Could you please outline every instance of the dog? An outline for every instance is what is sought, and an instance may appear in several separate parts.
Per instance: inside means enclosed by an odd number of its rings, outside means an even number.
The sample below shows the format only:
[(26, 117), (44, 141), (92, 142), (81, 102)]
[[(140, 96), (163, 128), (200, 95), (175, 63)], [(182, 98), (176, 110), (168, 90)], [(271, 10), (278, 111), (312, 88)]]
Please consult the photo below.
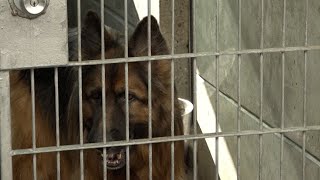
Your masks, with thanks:
[[(82, 77), (82, 101), (83, 139), (84, 143), (94, 143), (103, 142), (103, 134), (105, 133), (107, 142), (126, 140), (126, 122), (125, 63), (115, 63), (103, 65), (91, 65), (82, 66), (81, 70), (77, 67), (58, 67), (59, 85), (59, 109), (60, 141), (61, 145), (80, 144), (79, 103), (79, 70)], [(19, 70), (10, 72), (11, 91), (12, 149), (21, 149), (32, 148), (32, 142), (31, 79), (29, 70)], [(54, 72), (52, 68), (34, 69), (35, 85), (35, 108), (36, 130), (36, 147), (56, 146), (56, 130)], [(128, 75), (129, 139), (135, 139), (148, 138), (148, 62), (133, 62), (128, 64)], [(171, 136), (171, 69), (170, 60), (158, 60), (151, 63), (152, 121), (152, 137), (160, 137)], [(107, 179), (126, 180), (126, 157), (129, 156), (130, 180), (144, 180), (149, 178), (149, 148), (148, 144), (130, 146), (129, 154), (126, 154), (125, 147), (106, 147)], [(81, 30), (81, 51), (82, 60), (87, 62), (91, 60), (101, 59), (101, 21), (96, 13), (88, 11)], [(171, 142), (152, 144), (152, 178), (156, 180), (171, 179)], [(128, 43), (128, 57), (148, 56), (148, 18), (144, 18), (137, 26)], [(84, 168), (84, 179), (104, 179), (102, 148), (83, 150)], [(80, 179), (80, 151), (75, 151), (60, 152), (60, 179)], [(37, 179), (57, 179), (56, 153), (40, 153), (36, 155), (37, 161)], [(34, 175), (32, 171), (32, 155), (13, 156), (13, 171), (14, 179), (32, 179)], [(161, 55), (168, 54), (168, 48), (155, 18), (151, 16), (151, 55)], [(125, 50), (122, 44), (108, 31), (104, 29), (105, 59), (124, 58)], [(184, 141), (176, 141), (174, 145), (174, 179), (179, 180), (185, 180), (184, 147)], [(183, 135), (183, 128), (180, 108), (175, 89), (174, 100), (174, 135)], [(69, 42), (70, 60), (77, 60), (77, 46), (76, 42)], [(104, 65), (105, 72), (105, 91), (103, 91), (101, 69)], [(103, 120), (102, 99), (104, 93), (106, 116)], [(106, 125), (106, 131), (103, 131), (103, 121)], [(75, 38), (69, 36), (69, 40)]]

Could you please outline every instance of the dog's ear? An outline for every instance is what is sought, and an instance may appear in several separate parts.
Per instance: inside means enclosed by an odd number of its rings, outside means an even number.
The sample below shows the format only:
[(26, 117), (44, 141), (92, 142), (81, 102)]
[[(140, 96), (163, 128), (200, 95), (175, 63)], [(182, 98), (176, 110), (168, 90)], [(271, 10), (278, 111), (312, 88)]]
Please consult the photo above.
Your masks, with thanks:
[[(145, 17), (137, 26), (129, 42), (129, 55), (135, 57), (144, 56), (148, 56), (148, 17)], [(165, 40), (160, 31), (160, 29), (156, 19), (152, 16), (150, 17), (151, 27), (151, 55), (163, 55), (170, 54)], [(157, 79), (154, 81), (162, 84), (158, 84), (163, 87), (162, 89), (166, 87), (170, 87), (170, 74), (171, 66), (169, 60), (159, 60), (155, 61), (152, 61), (152, 78)], [(147, 63), (141, 63), (145, 70), (147, 68)]]
[[(85, 18), (81, 33), (81, 36), (83, 55), (85, 59), (91, 59), (101, 53), (101, 22), (100, 18), (98, 14), (92, 11), (88, 11)], [(104, 29), (104, 37), (105, 47), (107, 47), (109, 43), (113, 41), (111, 35), (107, 32), (105, 28)]]
[[(148, 53), (148, 17), (145, 17), (137, 26), (129, 42), (129, 51), (131, 56), (136, 56), (134, 57), (141, 56), (146, 56)], [(164, 38), (161, 33), (156, 19), (152, 16), (150, 17), (151, 25), (150, 23), (151, 29), (151, 54), (154, 55), (161, 55), (168, 54), (168, 50), (165, 39)]]
[[(101, 21), (99, 15), (93, 11), (88, 11), (86, 15), (82, 24), (81, 35), (81, 43), (82, 59), (86, 60), (91, 59), (93, 59), (101, 53)], [(78, 56), (78, 40), (78, 36), (77, 29), (72, 29), (70, 30), (69, 31), (69, 56), (70, 60), (77, 60)], [(109, 42), (113, 42), (113, 40), (111, 36), (104, 27), (104, 37), (105, 47), (107, 47)]]

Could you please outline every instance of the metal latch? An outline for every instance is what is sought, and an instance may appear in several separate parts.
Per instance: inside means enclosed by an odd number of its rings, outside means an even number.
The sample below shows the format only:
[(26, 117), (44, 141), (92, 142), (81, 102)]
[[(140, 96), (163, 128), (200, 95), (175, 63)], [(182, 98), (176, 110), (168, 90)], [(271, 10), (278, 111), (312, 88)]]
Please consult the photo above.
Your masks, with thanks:
[(45, 13), (46, 10), (49, 4), (49, 1), (51, 0), (8, 0), (11, 8), (12, 10), (12, 14), (16, 16), (16, 15), (24, 18), (33, 19)]

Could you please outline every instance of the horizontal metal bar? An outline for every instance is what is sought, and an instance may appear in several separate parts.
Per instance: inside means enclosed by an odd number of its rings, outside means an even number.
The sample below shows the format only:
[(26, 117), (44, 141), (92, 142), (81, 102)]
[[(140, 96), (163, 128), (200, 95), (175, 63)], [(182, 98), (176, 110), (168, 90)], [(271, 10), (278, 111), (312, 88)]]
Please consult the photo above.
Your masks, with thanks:
[(99, 148), (119, 146), (125, 146), (140, 145), (152, 143), (152, 144), (156, 143), (171, 142), (187, 140), (194, 140), (207, 138), (226, 137), (240, 136), (259, 135), (267, 134), (282, 133), (298, 132), (309, 131), (320, 131), (320, 126), (308, 126), (306, 127), (295, 127), (280, 129), (282, 128), (273, 128), (266, 130), (262, 131), (256, 130), (249, 130), (238, 132), (226, 132), (208, 133), (193, 135), (183, 135), (171, 137), (172, 136), (164, 137), (160, 137), (149, 139), (142, 139), (126, 141), (119, 141), (107, 142), (107, 144), (101, 143), (95, 143), (79, 145), (63, 145), (59, 147), (54, 146), (37, 148), (33, 150), (32, 148), (26, 149), (12, 150), (10, 154), (12, 156), (20, 155), (35, 154), (43, 153), (56, 152), (76, 150), (82, 150)]
[(109, 64), (131, 62), (151, 61), (156, 60), (173, 59), (177, 59), (182, 60), (185, 58), (190, 58), (201, 57), (214, 56), (233, 55), (254, 54), (269, 53), (286, 52), (307, 51), (320, 50), (320, 46), (301, 46), (299, 47), (289, 47), (275, 48), (255, 49), (251, 49), (231, 51), (211, 52), (186, 53), (181, 54), (167, 55), (151, 56), (133, 57), (125, 58), (107, 59), (103, 60), (99, 59), (95, 60), (88, 60), (79, 62), (75, 61), (71, 61), (67, 64), (51, 66), (49, 65), (41, 64), (34, 66), (27, 67), (21, 68), (14, 68), (0, 69), (1, 70), (24, 69), (33, 68), (37, 68), (60, 67), (77, 66), (96, 65)]

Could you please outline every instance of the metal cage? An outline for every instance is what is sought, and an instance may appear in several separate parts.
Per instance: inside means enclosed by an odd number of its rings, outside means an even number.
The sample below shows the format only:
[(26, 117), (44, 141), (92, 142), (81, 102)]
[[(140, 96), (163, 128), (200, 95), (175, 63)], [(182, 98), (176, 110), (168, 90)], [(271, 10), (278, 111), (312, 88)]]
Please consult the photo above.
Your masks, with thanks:
[[(174, 175), (175, 167), (175, 142), (183, 140), (192, 151), (188, 157), (192, 164), (188, 178), (195, 179), (268, 179), (268, 172), (280, 180), (291, 178), (287, 171), (293, 171), (289, 167), (285, 151), (290, 150), (297, 152), (289, 156), (296, 160), (291, 164), (300, 172), (292, 175), (297, 179), (307, 180), (318, 179), (320, 175), (319, 135), (320, 125), (315, 107), (308, 107), (316, 104), (308, 102), (318, 98), (319, 92), (316, 85), (312, 87), (311, 83), (316, 83), (317, 56), (320, 49), (320, 23), (314, 22), (320, 16), (316, 9), (320, 4), (315, 0), (292, 1), (282, 0), (262, 0), (204, 1), (196, 0), (188, 1), (188, 9), (180, 9), (180, 0), (163, 1), (171, 14), (166, 36), (169, 37), (169, 54), (152, 56), (151, 47), (151, 0), (145, 1), (148, 18), (148, 55), (141, 57), (130, 57), (128, 46), (131, 24), (128, 24), (128, 0), (123, 0), (124, 50), (124, 58), (106, 59), (104, 38), (105, 34), (101, 32), (101, 59), (83, 61), (81, 55), (82, 1), (77, 0), (77, 49), (78, 61), (67, 61), (67, 13), (66, 2), (62, 0), (65, 18), (59, 30), (61, 41), (57, 48), (51, 43), (45, 53), (49, 53), (51, 48), (57, 49), (53, 53), (59, 52), (65, 54), (57, 56), (53, 54), (50, 61), (40, 59), (46, 56), (30, 54), (32, 61), (26, 61), (21, 54), (8, 55), (16, 45), (5, 42), (10, 40), (1, 35), (10, 35), (9, 29), (0, 30), (1, 41), (0, 46), (0, 103), (1, 179), (8, 180), (13, 178), (12, 158), (16, 156), (31, 155), (33, 159), (33, 180), (37, 179), (37, 155), (43, 153), (55, 153), (57, 178), (60, 179), (61, 166), (60, 153), (67, 151), (80, 151), (80, 178), (85, 180), (84, 150), (103, 148), (103, 179), (107, 179), (106, 147), (126, 146), (126, 180), (130, 179), (130, 146), (147, 144), (149, 148), (149, 170), (148, 179), (152, 179), (152, 153), (153, 144), (167, 142), (171, 143), (170, 161), (171, 179), (175, 179)], [(104, 132), (102, 143), (85, 143), (83, 138), (82, 67), (89, 65), (101, 65), (102, 89), (105, 89), (105, 65), (125, 63), (125, 112), (126, 136), (124, 141), (108, 142)], [(12, 149), (11, 134), (10, 81), (10, 71), (30, 69), (30, 78), (32, 113), (32, 147), (24, 149)], [(58, 71), (60, 67), (73, 67), (78, 69), (79, 105), (79, 129), (80, 135), (79, 144), (61, 145), (60, 141), (58, 84), (59, 80)], [(36, 147), (35, 71), (39, 68), (54, 68), (56, 146), (46, 147)], [(128, 80), (128, 64), (133, 62), (148, 62), (148, 138), (131, 140), (129, 136), (129, 103)], [(171, 71), (171, 136), (152, 138), (152, 121), (151, 62), (170, 59)], [(181, 76), (177, 70), (176, 61), (187, 62), (188, 79), (190, 91), (189, 97), (193, 104), (192, 119), (189, 125), (191, 133), (178, 136), (174, 135), (174, 104), (175, 94), (174, 83), (179, 83), (176, 76)], [(19, 21), (25, 24), (46, 22), (44, 19), (55, 18), (56, 3), (51, 1), (45, 13), (35, 20), (29, 20), (11, 16), (10, 4), (5, 0), (1, 0), (0, 14), (10, 18), (5, 21), (0, 21), (0, 27)], [(180, 10), (190, 15), (184, 19), (188, 27), (187, 32), (188, 52), (176, 52), (177, 20), (175, 14)], [(300, 103), (299, 120), (296, 125), (287, 107), (290, 103), (288, 93), (292, 93), (286, 75), (299, 82)], [(231, 169), (224, 160), (225, 149), (221, 150), (222, 146), (232, 151), (232, 155), (235, 172), (234, 176), (228, 177), (226, 171)], [(100, 0), (101, 30), (104, 33), (105, 23), (105, 1)], [(205, 92), (198, 87), (202, 82), (212, 94), (205, 97), (213, 106), (208, 108), (201, 94)], [(31, 34), (28, 38), (30, 43), (19, 47), (32, 46), (40, 47), (41, 40), (30, 40), (38, 35)], [(102, 117), (106, 119), (105, 101), (106, 95), (102, 92)], [(272, 91), (272, 75), (276, 76), (278, 84), (277, 89)], [(205, 165), (203, 156), (210, 156), (212, 166)], [(293, 38), (296, 27), (298, 32), (303, 32), (303, 38)], [(200, 174), (204, 171), (216, 172), (213, 177)], [(270, 145), (270, 139), (266, 139), (269, 135), (280, 144)], [(200, 121), (206, 119), (211, 122), (209, 130), (202, 129), (209, 124)], [(268, 151), (278, 152), (277, 158), (272, 159)], [(279, 44), (266, 43), (271, 36)], [(255, 74), (242, 74), (249, 71), (248, 66), (255, 70)], [(256, 124), (253, 128), (246, 124), (248, 119)], [(205, 143), (204, 147), (211, 152), (205, 153), (200, 143)], [(249, 163), (254, 162), (255, 169), (250, 169)], [(268, 164), (279, 164), (275, 168), (270, 168)], [(267, 27), (272, 23), (276, 24), (274, 29)], [(300, 22), (301, 30), (293, 25)], [(298, 65), (286, 64), (294, 60)], [(28, 28), (35, 31), (40, 27), (33, 27)], [(299, 70), (293, 71), (287, 69), (295, 67)], [(213, 109), (209, 114), (205, 108)], [(103, 120), (103, 131), (107, 128)], [(254, 86), (255, 92), (249, 97)], [(50, 38), (50, 34), (41, 38)], [(257, 147), (248, 147), (255, 143)], [(247, 42), (256, 41), (253, 45)], [(273, 72), (271, 67), (278, 68)], [(249, 79), (255, 75), (255, 80)], [(295, 77), (293, 73), (300, 73)], [(267, 101), (273, 97), (273, 101)]]

